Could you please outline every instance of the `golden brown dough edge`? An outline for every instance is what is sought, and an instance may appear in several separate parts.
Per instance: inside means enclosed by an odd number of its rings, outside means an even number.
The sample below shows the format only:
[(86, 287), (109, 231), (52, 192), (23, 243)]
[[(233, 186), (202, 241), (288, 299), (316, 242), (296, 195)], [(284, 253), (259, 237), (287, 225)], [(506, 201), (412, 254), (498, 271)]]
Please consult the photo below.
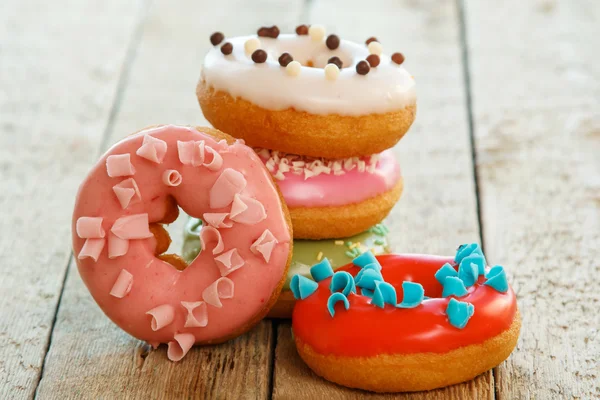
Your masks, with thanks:
[(389, 213), (400, 197), (403, 190), (403, 177), (392, 189), (379, 195), (360, 202), (342, 206), (326, 207), (306, 207), (290, 208), (290, 213), (294, 230), (294, 239), (325, 239), (349, 237), (363, 232), (372, 226), (382, 221)]
[(406, 133), (415, 119), (416, 105), (410, 105), (400, 110), (384, 113), (359, 116), (343, 116), (334, 114), (318, 115), (292, 109), (280, 110), (267, 110), (241, 98), (235, 98), (224, 92), (215, 90), (200, 79), (198, 83), (196, 93), (205, 118), (215, 127), (236, 137), (244, 139), (248, 145), (308, 156), (335, 159), (376, 154), (394, 146)]
[(435, 389), (470, 380), (482, 373), (498, 365), (508, 357), (516, 345), (521, 325), (520, 315), (517, 309), (513, 322), (508, 330), (479, 344), (470, 345), (444, 353), (426, 353), (387, 355), (381, 355), (373, 357), (347, 357), (319, 354), (309, 345), (296, 336), (295, 341), (300, 356), (315, 373), (328, 380), (344, 386), (377, 392), (409, 392)]

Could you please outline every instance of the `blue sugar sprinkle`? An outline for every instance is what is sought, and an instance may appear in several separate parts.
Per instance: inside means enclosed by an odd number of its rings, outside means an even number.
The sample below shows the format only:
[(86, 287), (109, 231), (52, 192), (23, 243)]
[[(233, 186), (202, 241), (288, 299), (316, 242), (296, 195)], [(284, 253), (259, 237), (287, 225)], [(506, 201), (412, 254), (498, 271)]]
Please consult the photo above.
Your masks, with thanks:
[(310, 272), (311, 275), (316, 282), (320, 282), (320, 281), (332, 276), (333, 274), (333, 270), (329, 261), (326, 257), (320, 262), (311, 267)]
[(480, 246), (476, 243), (473, 243), (469, 244), (465, 244), (458, 247), (455, 257), (455, 262), (459, 264), (466, 257), (472, 254), (478, 254), (482, 256), (483, 256), (483, 252), (481, 250)]
[(493, 288), (499, 292), (504, 293), (508, 292), (508, 284), (505, 269), (501, 266), (495, 266), (487, 273), (487, 279), (484, 284)]
[(447, 276), (453, 276), (457, 277), (458, 273), (449, 263), (445, 263), (434, 275), (436, 279), (439, 283), (443, 285)]
[(362, 288), (366, 288), (370, 290), (375, 290), (375, 281), (384, 281), (383, 277), (379, 271), (372, 269), (361, 270), (361, 271), (357, 276), (356, 281), (356, 285)]
[(375, 284), (375, 288), (371, 303), (383, 309), (385, 304), (390, 304), (395, 306), (397, 302), (397, 296), (395, 288), (390, 284), (386, 282), (376, 281)]
[(312, 280), (300, 275), (294, 275), (290, 282), (290, 288), (296, 300), (297, 299), (303, 300), (313, 294), (318, 288), (318, 284)]
[(371, 298), (374, 296), (374, 291), (369, 289), (361, 288), (361, 295)]
[(374, 263), (379, 265), (379, 263), (373, 253), (369, 251), (367, 251), (354, 258), (352, 262), (352, 263), (357, 266), (362, 268), (363, 267), (369, 264), (370, 264)]
[(485, 257), (479, 254), (472, 253), (472, 254), (464, 258), (461, 262), (461, 264), (464, 263), (472, 263), (476, 265), (478, 270), (478, 275), (483, 275), (485, 274), (485, 270), (486, 262)]
[(330, 286), (330, 290), (332, 293), (341, 290), (344, 295), (347, 296), (351, 293), (356, 293), (356, 288), (354, 279), (350, 273), (343, 271), (338, 271), (333, 275)]
[(396, 307), (401, 308), (412, 308), (416, 307), (423, 301), (424, 297), (424, 289), (422, 285), (418, 283), (407, 281), (402, 282), (403, 295), (403, 299), (401, 303), (396, 305)]
[(458, 278), (462, 280), (464, 284), (467, 288), (473, 286), (477, 280), (478, 276), (478, 268), (476, 264), (470, 262), (468, 258), (465, 258), (460, 264), (458, 272)]
[(339, 292), (335, 292), (337, 293), (334, 293), (328, 298), (327, 305), (328, 310), (332, 318), (334, 317), (335, 313), (335, 304), (340, 301), (342, 301), (346, 310), (348, 310), (350, 306), (349, 302), (345, 295)]
[(461, 297), (467, 294), (468, 292), (462, 280), (457, 277), (450, 276), (445, 279), (442, 295), (444, 297), (454, 296)]
[(462, 330), (467, 324), (467, 323), (474, 313), (474, 306), (467, 302), (462, 302), (455, 299), (451, 298), (448, 304), (446, 311), (450, 324)]

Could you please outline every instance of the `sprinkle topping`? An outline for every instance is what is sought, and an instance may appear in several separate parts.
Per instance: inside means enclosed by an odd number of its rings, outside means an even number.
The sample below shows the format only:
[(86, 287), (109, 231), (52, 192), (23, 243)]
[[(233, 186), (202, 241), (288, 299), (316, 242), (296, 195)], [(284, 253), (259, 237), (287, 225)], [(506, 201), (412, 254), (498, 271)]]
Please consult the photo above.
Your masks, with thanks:
[(267, 58), (267, 54), (264, 50), (260, 49), (253, 51), (251, 58), (256, 63), (263, 63), (265, 62)]
[(379, 42), (375, 41), (369, 43), (367, 47), (370, 54), (382, 55), (381, 54), (383, 49), (381, 44)]
[(404, 62), (405, 58), (402, 53), (397, 52), (393, 54), (392, 54), (391, 58), (394, 63), (400, 65)]
[(380, 59), (379, 55), (375, 54), (370, 54), (366, 59), (366, 60), (369, 64), (371, 68), (376, 68), (380, 63)]
[(260, 43), (259, 39), (255, 38), (252, 38), (247, 40), (244, 44), (244, 48), (247, 55), (251, 54), (260, 47)]
[(356, 68), (356, 72), (360, 75), (366, 75), (369, 73), (370, 69), (370, 67), (366, 60), (365, 62), (364, 60), (357, 63)]
[(304, 25), (301, 25), (297, 26), (295, 31), (297, 35), (308, 35), (309, 31), (309, 27), (308, 26), (303, 24)]
[(328, 36), (326, 40), (326, 45), (330, 50), (334, 50), (338, 48), (340, 44), (340, 40), (338, 36), (334, 34), (332, 34)]
[(276, 38), (278, 37), (280, 33), (279, 28), (275, 25), (274, 25), (270, 27), (262, 27), (258, 29), (257, 34), (260, 37), (265, 37)]
[(299, 75), (301, 71), (302, 66), (301, 65), (298, 61), (291, 61), (286, 67), (286, 73), (290, 76), (295, 77)]
[(229, 42), (227, 42), (221, 46), (221, 52), (225, 55), (229, 55), (231, 54), (233, 50), (233, 45)]
[(327, 80), (333, 81), (336, 80), (340, 72), (339, 68), (334, 64), (327, 64), (325, 68), (324, 69), (325, 75)]
[(293, 61), (293, 57), (289, 54), (290, 53), (284, 52), (278, 59), (279, 64), (283, 67), (285, 67)]
[(372, 42), (378, 42), (377, 38), (375, 37), (371, 37), (367, 39), (365, 43), (367, 46)]
[(216, 46), (221, 43), (224, 39), (224, 34), (220, 32), (214, 32), (210, 37), (210, 41), (213, 46)]
[[(265, 160), (265, 164), (270, 173), (278, 180), (285, 180), (284, 174), (290, 172), (296, 175), (303, 175), (305, 180), (323, 174), (343, 175), (356, 168), (358, 172), (374, 173), (380, 156), (376, 154), (366, 157), (355, 157), (335, 160), (309, 157), (285, 153), (273, 150), (256, 148), (255, 150), (260, 157)], [(292, 61), (285, 70), (289, 69), (291, 65), (298, 61)]]
[(324, 37), (326, 32), (324, 27), (321, 25), (311, 25), (308, 31), (308, 33), (313, 41), (317, 42), (322, 40)]
[(339, 57), (335, 56), (334, 56), (330, 58), (327, 63), (330, 64), (334, 64), (340, 69), (342, 69), (343, 65), (343, 63)]

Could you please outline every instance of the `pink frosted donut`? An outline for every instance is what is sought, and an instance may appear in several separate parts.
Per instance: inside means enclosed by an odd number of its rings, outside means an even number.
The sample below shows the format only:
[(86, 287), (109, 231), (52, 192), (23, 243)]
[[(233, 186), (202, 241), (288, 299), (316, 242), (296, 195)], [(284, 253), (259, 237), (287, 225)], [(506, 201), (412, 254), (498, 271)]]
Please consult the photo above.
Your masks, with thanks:
[[(276, 300), (284, 282), (291, 253), (291, 226), (286, 208), (268, 172), (252, 149), (220, 132), (209, 128), (164, 126), (145, 130), (126, 138), (107, 151), (84, 180), (79, 190), (73, 216), (73, 246), (80, 274), (95, 300), (110, 319), (128, 333), (155, 346), (168, 342), (168, 358), (174, 361), (180, 360), (195, 343), (212, 343), (221, 342), (245, 332), (265, 315)], [(148, 225), (165, 221), (173, 207), (172, 198), (185, 212), (206, 222), (199, 236), (204, 250), (183, 272), (156, 256), (157, 241)]]

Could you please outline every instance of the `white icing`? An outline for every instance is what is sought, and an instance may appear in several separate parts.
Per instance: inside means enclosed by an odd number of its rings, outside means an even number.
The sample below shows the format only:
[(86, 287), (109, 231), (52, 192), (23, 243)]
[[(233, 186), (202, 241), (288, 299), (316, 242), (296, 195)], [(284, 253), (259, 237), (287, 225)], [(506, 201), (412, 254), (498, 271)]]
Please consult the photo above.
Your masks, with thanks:
[[(218, 90), (226, 92), (234, 97), (240, 97), (266, 109), (281, 110), (290, 108), (315, 114), (361, 115), (395, 111), (415, 103), (416, 99), (414, 78), (402, 67), (392, 62), (389, 56), (382, 53), (380, 65), (364, 76), (357, 74), (355, 67), (358, 62), (366, 59), (370, 55), (367, 46), (343, 40), (337, 50), (330, 50), (326, 47), (324, 39), (314, 42), (309, 35), (282, 34), (276, 39), (260, 37), (261, 48), (268, 53), (267, 62), (256, 65), (244, 50), (244, 43), (255, 36), (236, 37), (227, 39), (233, 46), (232, 55), (224, 56), (218, 46), (211, 49), (205, 58), (201, 78), (210, 86)], [(303, 65), (298, 76), (291, 76), (289, 71), (279, 65), (278, 58), (283, 52), (288, 52)], [(343, 67), (335, 81), (328, 80), (323, 70), (329, 58), (338, 56), (343, 62)], [(310, 60), (315, 67), (303, 66)]]

